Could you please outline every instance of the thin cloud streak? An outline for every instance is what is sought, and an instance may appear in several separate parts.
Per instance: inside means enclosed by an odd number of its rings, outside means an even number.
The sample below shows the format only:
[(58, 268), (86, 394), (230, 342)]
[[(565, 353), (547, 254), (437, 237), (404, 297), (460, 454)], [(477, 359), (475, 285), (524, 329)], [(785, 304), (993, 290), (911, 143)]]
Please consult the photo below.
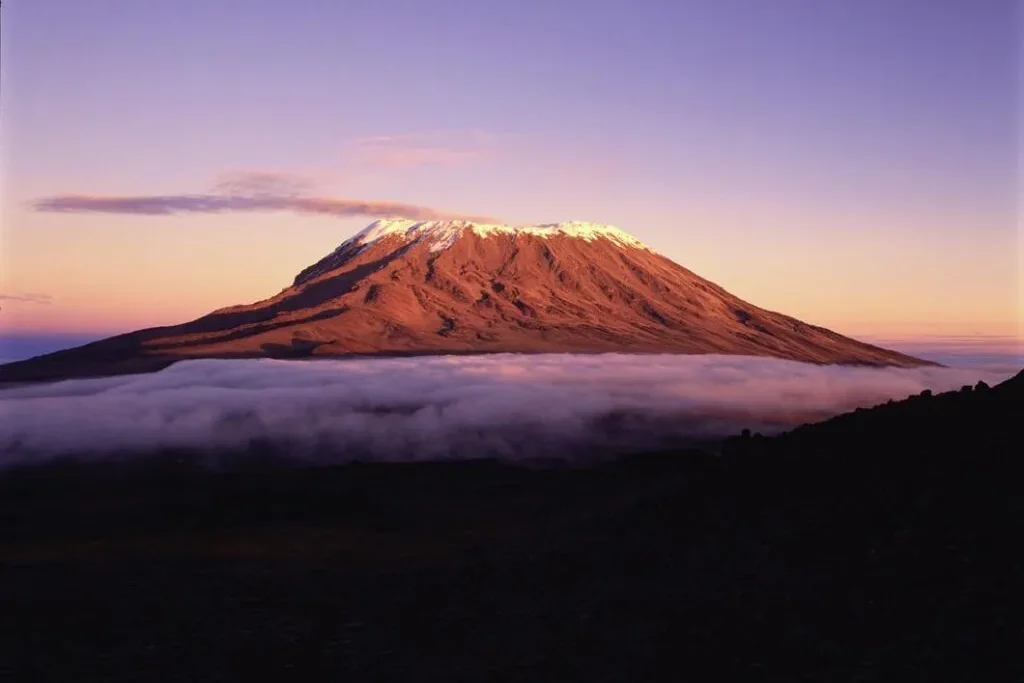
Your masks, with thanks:
[(1024, 339), (1007, 335), (989, 335), (967, 336), (950, 335), (942, 336), (933, 335), (914, 338), (865, 338), (865, 341), (923, 358), (951, 366), (994, 367), (999, 366), (1011, 369), (1024, 367)]
[(349, 142), (347, 153), (356, 166), (368, 168), (398, 170), (422, 167), (440, 167), (451, 168), (473, 164), (492, 156), (495, 136), (478, 131), (431, 131), (431, 132), (378, 136), (356, 139)]
[(54, 301), (52, 295), (37, 293), (19, 293), (17, 294), (0, 294), (0, 301), (9, 302), (29, 303), (33, 304), (48, 305)]
[(536, 169), (538, 174), (555, 177), (560, 182), (613, 183), (623, 175), (626, 162), (608, 149), (577, 150), (544, 144), (519, 134), (490, 132), (477, 130), (438, 130), (423, 132), (373, 136), (349, 140), (345, 151), (348, 164), (364, 171), (396, 172), (427, 168), (448, 170), (492, 162), (497, 162)]
[(474, 151), (464, 151), (441, 148), (420, 147), (418, 148), (384, 148), (362, 151), (362, 161), (376, 167), (396, 169), (426, 166), (433, 166), (452, 167), (466, 165), (479, 159), (481, 155)]
[(274, 187), (274, 181), (265, 179), (256, 183), (244, 180), (234, 181), (233, 188), (242, 194), (194, 194), (139, 196), (109, 196), (78, 194), (67, 194), (44, 198), (31, 203), (32, 209), (42, 212), (125, 214), (159, 216), (195, 213), (268, 212), (279, 211), (340, 217), (405, 218), (415, 220), (436, 220), (459, 219), (481, 222), (497, 222), (493, 217), (471, 215), (402, 202), (305, 196), (294, 191), (290, 194), (283, 194), (280, 186)]

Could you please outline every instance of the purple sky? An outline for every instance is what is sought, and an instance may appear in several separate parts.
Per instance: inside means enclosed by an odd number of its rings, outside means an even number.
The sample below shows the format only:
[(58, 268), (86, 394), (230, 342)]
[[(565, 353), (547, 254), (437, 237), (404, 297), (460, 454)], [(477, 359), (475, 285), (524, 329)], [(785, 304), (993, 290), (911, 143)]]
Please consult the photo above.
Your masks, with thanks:
[(1017, 224), (1020, 16), (1013, 0), (902, 0), (448, 1), (180, 0), (176, 2), (35, 0), (4, 4), (2, 46), (3, 221), (0, 292), (10, 297), (31, 293), (52, 297), (47, 305), (11, 300), (6, 324), (19, 329), (119, 329), (180, 321), (218, 307), (270, 295), (370, 219), (279, 214), (176, 217), (34, 212), (27, 202), (68, 193), (133, 196), (203, 193), (225, 172), (268, 171), (309, 176), (330, 197), (397, 202), (527, 223), (579, 219), (617, 224), (684, 265), (754, 302), (845, 331), (1015, 334), (1021, 313)]

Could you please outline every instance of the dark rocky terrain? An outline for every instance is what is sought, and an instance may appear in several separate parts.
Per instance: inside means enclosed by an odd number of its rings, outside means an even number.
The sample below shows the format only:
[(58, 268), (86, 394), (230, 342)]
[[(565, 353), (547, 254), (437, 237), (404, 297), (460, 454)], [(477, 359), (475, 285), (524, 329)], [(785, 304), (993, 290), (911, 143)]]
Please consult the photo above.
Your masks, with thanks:
[(337, 469), (287, 470), (268, 465), (245, 472), (199, 473), (169, 456), (162, 463), (53, 466), (5, 473), (0, 486), (0, 679), (16, 681), (216, 681), (256, 677), (275, 680), (458, 681), (619, 681), (656, 680), (831, 681), (1024, 681), (1024, 568), (1016, 547), (1024, 531), (1021, 455), (1024, 373), (1002, 385), (920, 397), (849, 414), (775, 438), (739, 437), (724, 442), (720, 453), (664, 453), (586, 469), (513, 468), (491, 462), (415, 465), (351, 465)]

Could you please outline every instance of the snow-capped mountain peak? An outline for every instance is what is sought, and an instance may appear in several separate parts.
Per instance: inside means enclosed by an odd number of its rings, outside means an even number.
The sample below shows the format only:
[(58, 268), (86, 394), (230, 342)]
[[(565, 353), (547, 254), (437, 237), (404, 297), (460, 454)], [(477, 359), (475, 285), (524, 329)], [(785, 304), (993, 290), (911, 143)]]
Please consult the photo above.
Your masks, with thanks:
[(931, 363), (855, 340), (749, 303), (649, 249), (627, 233), (607, 225), (580, 222), (511, 226), (463, 221), (378, 220), (361, 231), (336, 250), (299, 273), (291, 285), (270, 298), (220, 310), (181, 325), (142, 330), (0, 369), (0, 383), (70, 376), (74, 373), (138, 372), (139, 368), (160, 367), (179, 359), (257, 357), (289, 358), (378, 354), (533, 353), (705, 353), (768, 356), (804, 362), (913, 367)]

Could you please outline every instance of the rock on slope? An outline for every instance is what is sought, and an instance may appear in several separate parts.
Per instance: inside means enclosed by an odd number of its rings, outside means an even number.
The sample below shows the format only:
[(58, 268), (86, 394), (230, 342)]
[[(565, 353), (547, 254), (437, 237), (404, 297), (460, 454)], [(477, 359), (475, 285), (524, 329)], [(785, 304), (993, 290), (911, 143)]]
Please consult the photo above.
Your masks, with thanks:
[(649, 352), (745, 354), (811, 362), (911, 366), (928, 363), (838, 335), (828, 330), (750, 304), (653, 251), (620, 229), (587, 223), (513, 227), (453, 221), (378, 220), (323, 259), (301, 272), (290, 287), (264, 301), (219, 310), (182, 325), (143, 330), (41, 357), (0, 367), (0, 382), (152, 370), (187, 357), (297, 357), (401, 353), (534, 352)]

